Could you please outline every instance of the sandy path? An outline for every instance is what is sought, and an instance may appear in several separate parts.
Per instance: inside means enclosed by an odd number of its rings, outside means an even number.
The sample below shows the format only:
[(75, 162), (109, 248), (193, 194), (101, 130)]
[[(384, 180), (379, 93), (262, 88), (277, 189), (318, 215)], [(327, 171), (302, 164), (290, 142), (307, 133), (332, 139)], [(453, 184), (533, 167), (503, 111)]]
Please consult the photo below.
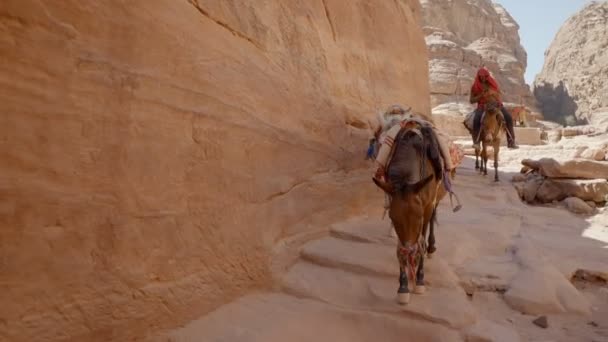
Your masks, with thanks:
[[(304, 244), (295, 263), (280, 277), (280, 289), (275, 293), (264, 293), (247, 296), (162, 337), (161, 340), (184, 341), (473, 341), (608, 341), (608, 286), (600, 281), (569, 280), (579, 269), (608, 278), (608, 219), (605, 211), (592, 218), (578, 217), (560, 208), (532, 207), (522, 204), (510, 182), (509, 173), (501, 173), (502, 181), (494, 184), (492, 175), (484, 178), (475, 173), (472, 160), (467, 158), (459, 169), (455, 185), (465, 207), (457, 215), (450, 212), (447, 199), (442, 203), (437, 232), (437, 254), (426, 262), (427, 294), (413, 295), (409, 306), (398, 306), (395, 301), (398, 269), (395, 254), (395, 239), (387, 236), (389, 222), (378, 217), (360, 217), (332, 226), (329, 236), (314, 239)], [(540, 315), (548, 316), (549, 329), (542, 329), (531, 323)], [(506, 165), (503, 170), (514, 170), (517, 165)]]

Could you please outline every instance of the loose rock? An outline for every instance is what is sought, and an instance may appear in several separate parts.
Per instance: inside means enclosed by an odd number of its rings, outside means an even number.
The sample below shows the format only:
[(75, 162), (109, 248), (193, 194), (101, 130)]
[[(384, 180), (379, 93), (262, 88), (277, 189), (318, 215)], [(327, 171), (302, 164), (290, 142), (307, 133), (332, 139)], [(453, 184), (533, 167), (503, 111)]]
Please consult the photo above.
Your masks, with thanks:
[(584, 201), (576, 197), (569, 197), (564, 200), (564, 203), (567, 209), (576, 214), (586, 214), (588, 215), (593, 213), (594, 212), (594, 208), (593, 208)]
[(556, 201), (561, 201), (569, 197), (577, 197), (584, 201), (603, 202), (608, 194), (608, 181), (600, 179), (596, 180), (584, 180), (562, 179), (545, 179), (537, 190), (536, 193), (536, 200), (542, 203), (550, 203)]
[(548, 327), (548, 320), (546, 316), (541, 316), (533, 321), (534, 324), (542, 328), (547, 329)]
[(539, 171), (540, 174), (546, 177), (551, 178), (587, 179), (608, 179), (608, 162), (604, 162), (581, 159), (577, 159), (565, 161), (560, 161), (550, 158), (543, 158), (538, 160), (526, 159), (522, 160), (523, 165)]

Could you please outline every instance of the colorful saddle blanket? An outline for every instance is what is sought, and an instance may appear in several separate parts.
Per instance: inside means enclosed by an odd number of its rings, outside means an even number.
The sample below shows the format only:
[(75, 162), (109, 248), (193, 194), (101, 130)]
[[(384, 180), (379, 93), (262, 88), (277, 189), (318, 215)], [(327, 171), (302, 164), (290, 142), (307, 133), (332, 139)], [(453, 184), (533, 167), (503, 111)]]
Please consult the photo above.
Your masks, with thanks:
[(461, 147), (453, 143), (453, 141), (446, 135), (440, 132), (427, 121), (414, 119), (408, 119), (410, 120), (405, 120), (387, 130), (380, 139), (380, 143), (381, 143), (376, 160), (378, 166), (384, 170), (390, 163), (394, 150), (395, 140), (397, 136), (402, 129), (406, 129), (411, 130), (420, 135), (420, 128), (424, 125), (432, 128), (439, 145), (441, 156), (443, 158), (443, 162), (447, 169), (453, 169), (459, 165), (464, 157), (464, 152)]

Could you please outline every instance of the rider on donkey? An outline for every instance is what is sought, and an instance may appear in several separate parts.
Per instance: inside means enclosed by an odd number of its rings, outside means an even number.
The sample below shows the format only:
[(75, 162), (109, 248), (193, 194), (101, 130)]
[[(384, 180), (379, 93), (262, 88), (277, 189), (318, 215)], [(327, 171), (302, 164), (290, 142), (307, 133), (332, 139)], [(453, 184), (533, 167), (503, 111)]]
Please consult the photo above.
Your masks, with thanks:
[(477, 75), (471, 89), (470, 100), (472, 104), (477, 103), (477, 108), (475, 111), (473, 132), (474, 146), (479, 149), (479, 139), (482, 115), (485, 108), (485, 104), (489, 102), (493, 99), (498, 102), (501, 111), (505, 119), (508, 131), (507, 138), (508, 144), (508, 148), (514, 149), (519, 147), (515, 143), (515, 137), (513, 125), (513, 120), (511, 115), (504, 106), (501, 101), (499, 88), (495, 79), (491, 76), (489, 71), (484, 66), (478, 70)]

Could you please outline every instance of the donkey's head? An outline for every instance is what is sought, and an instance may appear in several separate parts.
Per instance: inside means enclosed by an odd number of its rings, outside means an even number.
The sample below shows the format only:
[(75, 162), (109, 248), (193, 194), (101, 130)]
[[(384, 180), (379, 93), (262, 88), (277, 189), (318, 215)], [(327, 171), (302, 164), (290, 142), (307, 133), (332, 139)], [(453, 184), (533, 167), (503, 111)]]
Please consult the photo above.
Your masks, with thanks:
[(485, 132), (485, 141), (490, 141), (497, 138), (496, 136), (499, 134), (500, 128), (503, 122), (503, 119), (499, 103), (494, 101), (490, 101), (485, 106), (485, 113), (484, 118), (482, 124), (483, 131)]
[(435, 176), (431, 175), (415, 183), (408, 183), (397, 185), (391, 184), (390, 181), (385, 181), (374, 179), (376, 185), (392, 196), (391, 204), (389, 208), (389, 216), (394, 226), (400, 241), (405, 244), (407, 242), (412, 243), (416, 242), (423, 228), (423, 224), (425, 219), (425, 210), (428, 206), (433, 188), (431, 184)]

